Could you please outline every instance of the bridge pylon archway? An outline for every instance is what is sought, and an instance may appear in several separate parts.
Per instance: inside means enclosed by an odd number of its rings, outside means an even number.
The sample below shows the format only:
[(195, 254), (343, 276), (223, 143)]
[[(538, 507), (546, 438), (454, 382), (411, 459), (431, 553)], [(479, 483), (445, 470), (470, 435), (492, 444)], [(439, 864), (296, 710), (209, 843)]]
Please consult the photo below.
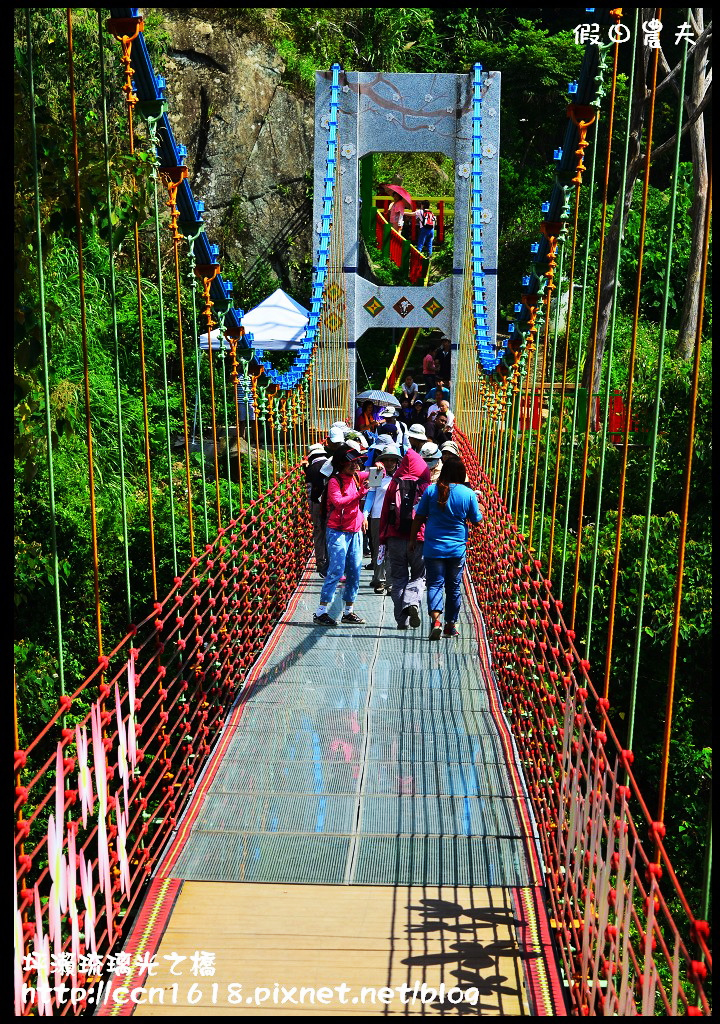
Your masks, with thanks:
[[(354, 397), (357, 392), (355, 350), (358, 339), (371, 327), (438, 329), (451, 340), (454, 367), (458, 367), (463, 299), (466, 309), (473, 309), (473, 277), (473, 222), (482, 239), (482, 284), (486, 322), (494, 343), (497, 295), (499, 119), (500, 73), (480, 72), (480, 102), (474, 102), (474, 74), (390, 74), (371, 72), (341, 72), (337, 115), (338, 167), (336, 178), (336, 210), (341, 210), (342, 228), (339, 243), (343, 263), (338, 276), (344, 313), (348, 352), (350, 419), (354, 413)], [(360, 160), (369, 153), (443, 153), (455, 162), (455, 210), (453, 271), (450, 276), (429, 285), (380, 286), (360, 274)], [(320, 231), (328, 138), (332, 72), (316, 74), (315, 175), (314, 226)], [(481, 124), (482, 146), (476, 145)]]

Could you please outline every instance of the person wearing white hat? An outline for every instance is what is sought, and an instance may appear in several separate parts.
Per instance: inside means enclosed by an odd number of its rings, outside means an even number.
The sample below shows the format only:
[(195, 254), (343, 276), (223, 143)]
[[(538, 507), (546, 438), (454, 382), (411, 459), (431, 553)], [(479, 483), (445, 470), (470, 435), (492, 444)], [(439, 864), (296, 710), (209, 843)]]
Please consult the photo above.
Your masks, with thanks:
[(325, 515), (322, 503), (322, 496), (327, 483), (327, 477), (322, 471), (325, 464), (331, 462), (327, 457), (327, 451), (324, 445), (317, 443), (309, 446), (306, 458), (303, 463), (313, 532), (313, 541), (317, 571), (320, 576), (324, 578), (327, 570), (328, 562), (325, 533)]
[(443, 462), (447, 461), (450, 457), (460, 457), (458, 445), (453, 441), (447, 441), (440, 445)]
[(366, 528), (361, 505), (367, 491), (368, 471), (361, 470), (363, 455), (357, 442), (347, 441), (332, 456), (333, 470), (323, 500), (327, 514), (326, 537), (329, 561), (326, 577), (321, 592), (319, 605), (313, 616), (314, 625), (336, 626), (338, 622), (329, 615), (329, 607), (335, 595), (337, 585), (344, 580), (345, 584), (343, 592), (344, 610), (341, 621), (350, 624), (363, 624), (365, 620), (355, 613), (353, 607), (359, 586), (362, 561), (362, 536)]
[(407, 441), (408, 429), (405, 423), (397, 419), (397, 409), (391, 406), (387, 406), (381, 410), (380, 416), (382, 425), (378, 428), (378, 436), (381, 440), (385, 437), (397, 446), (403, 452), (407, 449), (408, 443)]
[(427, 436), (425, 427), (420, 424), (413, 424), (408, 430), (408, 439), (409, 445), (414, 451), (419, 452), (423, 445), (427, 443), (429, 439)]
[(381, 547), (378, 560), (382, 561), (386, 557), (388, 562), (387, 575), (391, 591), (397, 628), (403, 630), (420, 626), (420, 607), (425, 587), (425, 571), (422, 553), (422, 534), (412, 552), (407, 549), (415, 504), (430, 481), (430, 470), (418, 452), (410, 448), (405, 454), (387, 489), (380, 519), (379, 539)]
[(401, 453), (394, 444), (379, 445), (375, 460), (375, 464), (383, 467), (384, 475), (378, 484), (370, 487), (365, 501), (364, 512), (365, 519), (369, 526), (370, 544), (372, 559), (370, 567), (374, 571), (371, 583), (376, 594), (384, 594), (386, 590), (386, 561), (378, 562), (380, 518), (386, 492), (393, 475), (399, 464)]
[(442, 454), (438, 446), (433, 441), (429, 441), (420, 449), (420, 454), (430, 470), (431, 478), (431, 483), (436, 483), (439, 477), (442, 466)]

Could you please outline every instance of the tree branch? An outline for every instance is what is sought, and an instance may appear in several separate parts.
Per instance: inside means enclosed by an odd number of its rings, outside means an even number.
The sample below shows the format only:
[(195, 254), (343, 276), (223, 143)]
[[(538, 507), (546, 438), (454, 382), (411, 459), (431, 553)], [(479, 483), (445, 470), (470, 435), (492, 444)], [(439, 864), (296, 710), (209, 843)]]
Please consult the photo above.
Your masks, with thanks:
[[(672, 84), (676, 92), (679, 92), (678, 86), (675, 80), (682, 66), (682, 61), (678, 62), (674, 69), (671, 70), (663, 51), (661, 47), (659, 56), (664, 71), (666, 71), (666, 76), (656, 89), (656, 97), (667, 86)], [(690, 58), (697, 47), (700, 43), (704, 42), (706, 38), (712, 36), (712, 21), (703, 31), (688, 50), (688, 58)]]
[[(702, 101), (697, 107), (690, 118), (683, 127), (681, 133), (681, 137), (683, 137), (709, 104), (712, 98), (712, 89), (710, 88), (706, 93)], [(651, 152), (651, 162), (663, 154), (675, 144), (677, 137), (676, 133)], [(641, 152), (631, 165), (629, 174), (633, 173), (637, 174), (644, 162), (645, 158), (645, 154)]]

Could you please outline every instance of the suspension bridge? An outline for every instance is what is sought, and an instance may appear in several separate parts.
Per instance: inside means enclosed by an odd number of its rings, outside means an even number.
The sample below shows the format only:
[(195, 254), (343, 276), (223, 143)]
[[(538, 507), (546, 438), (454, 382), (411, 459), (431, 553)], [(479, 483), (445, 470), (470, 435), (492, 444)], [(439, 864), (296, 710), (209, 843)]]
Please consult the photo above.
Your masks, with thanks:
[[(91, 69), (102, 81), (93, 123), (102, 125), (105, 209), (92, 220), (83, 195), (86, 181), (72, 10), (65, 31), (80, 335), (77, 373), (83, 380), (89, 572), (86, 628), (95, 660), (86, 679), (66, 652), (61, 509), (45, 523), (57, 642), (57, 692), (48, 718), (30, 735), (21, 699), (15, 704), (15, 1014), (277, 1014), (710, 1015), (711, 964), (707, 908), (690, 907), (668, 856), (663, 811), (670, 759), (675, 661), (671, 655), (658, 807), (649, 807), (613, 714), (612, 623), (618, 603), (619, 525), (613, 580), (580, 578), (584, 545), (596, 555), (601, 502), (611, 500), (619, 524), (633, 427), (633, 346), (625, 394), (611, 395), (611, 343), (599, 379), (580, 388), (582, 325), (572, 338), (573, 289), (592, 214), (606, 220), (611, 160), (622, 169), (630, 128), (616, 119), (619, 41), (588, 45), (581, 76), (570, 85), (567, 123), (537, 241), (501, 351), (495, 342), (500, 75), (477, 66), (468, 75), (400, 75), (331, 71), (317, 75), (312, 294), (306, 336), (290, 367), (281, 371), (246, 336), (215, 246), (210, 242), (167, 111), (165, 82), (153, 69), (138, 8), (97, 12), (97, 57)], [(408, 333), (435, 324), (451, 339), (456, 438), (473, 486), (483, 492), (484, 520), (469, 542), (460, 638), (433, 645), (418, 630), (397, 633), (388, 599), (360, 592), (366, 624), (326, 632), (311, 625), (319, 591), (302, 465), (307, 445), (324, 439), (332, 422), (354, 417), (355, 346), (369, 326), (402, 327), (394, 380), (407, 359)], [(403, 285), (381, 288), (360, 274), (361, 160), (381, 151), (446, 153), (456, 163), (453, 273), (434, 285), (419, 271)], [(133, 298), (133, 376), (142, 414), (125, 424), (121, 380), (128, 353), (117, 317), (108, 343), (116, 373), (117, 482), (97, 472), (108, 416), (94, 389), (84, 249), (106, 221), (113, 309), (122, 284)], [(50, 246), (44, 160), (34, 12), (26, 10), (20, 47), (36, 245), (33, 256), (47, 435), (45, 482), (55, 503), (45, 274)], [(112, 239), (114, 180), (108, 130), (110, 114), (124, 121), (127, 152), (149, 197), (149, 227), (133, 222), (121, 250)], [(606, 588), (610, 633), (605, 674), (589, 660), (593, 594)], [(679, 522), (671, 652), (677, 651), (688, 501)], [(620, 496), (603, 494), (604, 462), (589, 464), (590, 454), (611, 449), (620, 460)], [(602, 275), (602, 242), (595, 263), (584, 261), (583, 319)], [(209, 461), (191, 452), (193, 391), (198, 392), (200, 436), (211, 437)], [(122, 537), (110, 537), (100, 526), (107, 501), (122, 506)], [(554, 293), (570, 285), (564, 364)], [(705, 286), (700, 290), (691, 411), (697, 396)], [(197, 339), (220, 325), (228, 346), (202, 354)], [(692, 476), (694, 412), (689, 416), (685, 496)], [(678, 110), (678, 153), (688, 52), (685, 45)], [(705, 215), (703, 276), (707, 268), (710, 200)], [(643, 44), (636, 16), (627, 29), (636, 48)], [(652, 117), (644, 145), (648, 186)]]

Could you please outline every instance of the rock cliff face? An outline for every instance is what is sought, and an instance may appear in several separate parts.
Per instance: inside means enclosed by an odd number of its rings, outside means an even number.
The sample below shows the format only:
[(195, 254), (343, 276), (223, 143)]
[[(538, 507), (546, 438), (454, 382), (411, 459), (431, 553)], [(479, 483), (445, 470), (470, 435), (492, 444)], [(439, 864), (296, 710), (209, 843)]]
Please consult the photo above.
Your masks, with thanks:
[[(188, 147), (187, 165), (194, 196), (205, 201), (205, 221), (209, 240), (219, 243), (224, 275), (234, 278), (237, 304), (258, 300), (279, 283), (301, 301), (303, 286), (308, 287), (312, 229), (313, 101), (296, 96), (280, 83), (284, 65), (277, 53), (265, 42), (251, 34), (242, 34), (225, 12), (208, 9), (159, 9), (170, 38), (166, 68), (168, 111), (176, 140)], [(277, 276), (275, 283), (268, 268)]]

